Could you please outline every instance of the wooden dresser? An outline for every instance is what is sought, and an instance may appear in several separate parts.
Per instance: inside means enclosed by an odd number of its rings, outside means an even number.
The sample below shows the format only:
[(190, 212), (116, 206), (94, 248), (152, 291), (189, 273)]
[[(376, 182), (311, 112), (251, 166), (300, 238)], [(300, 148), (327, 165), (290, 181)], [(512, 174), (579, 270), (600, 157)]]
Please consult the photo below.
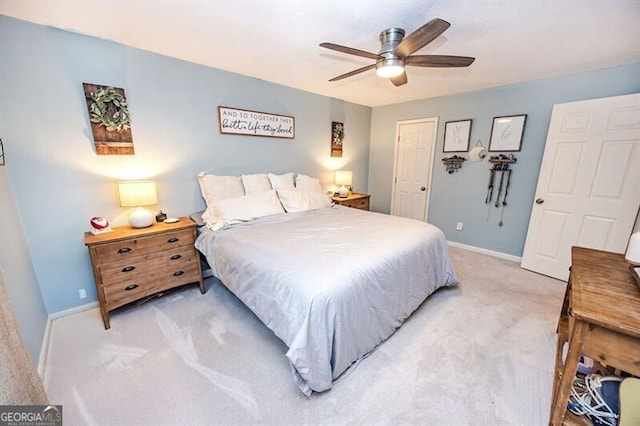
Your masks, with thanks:
[(368, 211), (370, 208), (370, 194), (350, 193), (348, 197), (342, 198), (337, 196), (333, 196), (332, 200), (337, 204), (349, 207)]
[[(622, 254), (618, 254), (573, 246), (571, 272), (557, 329), (558, 337), (552, 401), (549, 425), (557, 426), (568, 424), (592, 424), (583, 417), (577, 417), (566, 410), (567, 403), (576, 373), (580, 355), (589, 357), (605, 365), (616, 368), (636, 376), (640, 376), (640, 291)], [(569, 342), (566, 362), (562, 360), (564, 342)]]
[(113, 232), (96, 235), (85, 232), (85, 244), (88, 248), (92, 264), (102, 317), (105, 329), (110, 329), (109, 312), (114, 309), (153, 294), (189, 283), (198, 283), (201, 293), (205, 293), (200, 261), (194, 243), (196, 236), (196, 224), (184, 216), (176, 223), (157, 223), (147, 228), (137, 229), (127, 226), (113, 228)]

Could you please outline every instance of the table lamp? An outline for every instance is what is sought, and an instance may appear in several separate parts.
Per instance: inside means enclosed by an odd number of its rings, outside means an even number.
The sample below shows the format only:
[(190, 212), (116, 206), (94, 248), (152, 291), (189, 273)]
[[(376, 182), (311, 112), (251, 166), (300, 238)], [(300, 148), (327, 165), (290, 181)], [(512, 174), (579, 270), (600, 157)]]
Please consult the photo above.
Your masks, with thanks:
[(158, 204), (156, 186), (155, 182), (149, 181), (130, 181), (128, 182), (122, 182), (118, 183), (118, 190), (120, 202), (120, 206), (125, 207), (136, 207), (131, 213), (129, 217), (129, 224), (134, 228), (143, 228), (151, 226), (153, 223), (154, 217), (153, 213), (142, 207)]
[(635, 232), (637, 233), (632, 234), (630, 239), (628, 245), (625, 255), (625, 260), (630, 263), (634, 265), (640, 265), (640, 232)]
[(335, 183), (340, 186), (338, 192), (340, 198), (347, 198), (349, 194), (350, 189), (349, 188), (352, 184), (352, 171), (335, 171)]

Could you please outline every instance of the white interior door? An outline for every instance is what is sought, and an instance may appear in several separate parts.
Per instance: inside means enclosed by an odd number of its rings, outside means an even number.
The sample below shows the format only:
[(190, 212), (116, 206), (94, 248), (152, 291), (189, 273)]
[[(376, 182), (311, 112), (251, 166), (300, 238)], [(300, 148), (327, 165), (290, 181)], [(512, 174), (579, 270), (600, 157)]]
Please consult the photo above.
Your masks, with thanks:
[(568, 279), (570, 262), (570, 250), (573, 245), (621, 253), (625, 251), (640, 204), (640, 94), (622, 96), (554, 105), (521, 264), (523, 268), (564, 280)]
[(427, 221), (428, 203), (430, 192), (430, 180), (433, 164), (433, 152), (435, 147), (438, 123), (438, 117), (403, 121), (397, 122), (394, 173), (394, 182), (392, 195), (391, 214), (415, 219), (423, 221)]

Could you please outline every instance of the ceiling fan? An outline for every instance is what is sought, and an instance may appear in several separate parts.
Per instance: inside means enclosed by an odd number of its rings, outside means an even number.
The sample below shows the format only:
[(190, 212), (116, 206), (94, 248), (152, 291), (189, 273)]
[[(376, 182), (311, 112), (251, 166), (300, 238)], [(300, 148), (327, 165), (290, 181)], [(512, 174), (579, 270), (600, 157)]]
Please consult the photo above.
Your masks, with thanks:
[(395, 86), (402, 86), (408, 82), (404, 66), (429, 67), (466, 67), (472, 64), (476, 58), (463, 56), (439, 55), (411, 55), (435, 39), (450, 27), (450, 23), (441, 19), (435, 18), (404, 38), (405, 32), (402, 28), (393, 27), (382, 31), (379, 36), (381, 47), (380, 51), (376, 54), (357, 49), (326, 42), (320, 43), (321, 47), (349, 54), (376, 60), (376, 63), (349, 72), (330, 79), (330, 82), (337, 81), (375, 68), (378, 76), (390, 79)]

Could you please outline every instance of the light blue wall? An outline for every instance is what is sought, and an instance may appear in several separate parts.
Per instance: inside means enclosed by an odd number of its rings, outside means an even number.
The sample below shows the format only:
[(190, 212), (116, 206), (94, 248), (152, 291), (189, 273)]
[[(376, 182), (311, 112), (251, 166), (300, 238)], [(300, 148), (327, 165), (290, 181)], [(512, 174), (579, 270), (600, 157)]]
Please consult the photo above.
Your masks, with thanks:
[(29, 252), (12, 192), (9, 185), (8, 166), (0, 167), (0, 272), (3, 276), (4, 282), (20, 332), (34, 364), (38, 363), (47, 318), (47, 314)]
[[(389, 213), (391, 200), (396, 122), (400, 120), (429, 117), (439, 117), (439, 124), (428, 221), (444, 230), (448, 240), (517, 256), (522, 255), (536, 185), (553, 104), (640, 92), (640, 63), (630, 65), (460, 94), (374, 108), (372, 115), (369, 191), (372, 195), (372, 210)], [(472, 118), (471, 147), (479, 140), (488, 148), (492, 119), (495, 116), (528, 114), (521, 152), (514, 153), (518, 161), (513, 167), (511, 186), (504, 215), (504, 227), (497, 227), (501, 212), (494, 207), (490, 209), (484, 204), (488, 182), (490, 165), (485, 161), (481, 163), (465, 162), (461, 170), (453, 174), (446, 173), (441, 161), (445, 155), (442, 151), (444, 124), (448, 121)], [(464, 231), (455, 231), (455, 224), (459, 221), (464, 222)]]
[[(118, 207), (115, 182), (122, 179), (152, 178), (158, 183), (159, 206), (172, 216), (184, 215), (204, 208), (195, 175), (204, 170), (220, 174), (236, 174), (256, 172), (299, 172), (317, 176), (325, 183), (333, 181), (331, 169), (344, 168), (354, 171), (354, 187), (367, 192), (371, 108), (361, 106), (123, 46), (118, 44), (0, 16), (0, 94), (0, 129), (9, 164), (7, 168), (29, 251), (47, 310), (51, 313), (97, 300), (89, 258), (83, 239), (90, 216), (106, 216), (113, 225), (125, 225), (128, 211)], [(99, 156), (95, 153), (82, 86), (83, 82), (124, 87), (130, 107), (135, 156)], [(221, 105), (295, 116), (296, 136), (294, 140), (220, 135), (217, 126), (217, 109)], [(345, 122), (345, 151), (342, 159), (330, 158), (330, 130), (332, 120)], [(90, 298), (82, 300), (77, 296), (80, 288), (87, 289)]]

